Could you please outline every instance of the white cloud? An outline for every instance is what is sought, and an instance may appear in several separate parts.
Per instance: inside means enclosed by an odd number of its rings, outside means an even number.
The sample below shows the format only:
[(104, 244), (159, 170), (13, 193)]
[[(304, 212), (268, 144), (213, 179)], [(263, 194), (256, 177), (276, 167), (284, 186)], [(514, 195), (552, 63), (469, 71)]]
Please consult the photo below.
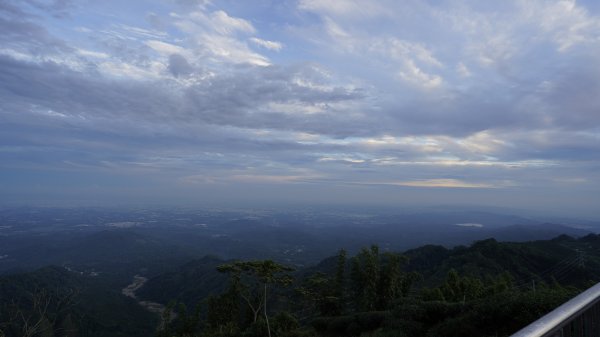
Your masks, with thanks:
[(224, 10), (219, 10), (208, 14), (203, 11), (197, 11), (189, 14), (189, 18), (195, 23), (204, 27), (206, 30), (215, 32), (224, 35), (230, 35), (236, 33), (243, 33), (252, 34), (256, 32), (256, 30), (250, 22), (241, 18), (231, 17)]
[[(385, 38), (383, 39), (366, 37), (361, 41), (354, 43), (358, 45), (368, 46), (368, 50), (376, 55), (376, 57), (386, 59), (391, 63), (395, 63), (401, 69), (397, 72), (399, 78), (411, 84), (426, 88), (432, 88), (439, 87), (443, 81), (442, 77), (424, 69), (425, 68), (434, 69), (443, 68), (443, 63), (433, 55), (433, 52), (420, 43), (416, 43), (397, 38)], [(356, 48), (356, 53), (362, 53), (361, 48)]]
[(459, 224), (455, 224), (455, 226), (466, 227), (471, 227), (480, 228), (484, 227), (484, 225), (479, 223), (457, 223)]
[(166, 70), (166, 66), (162, 63), (158, 62), (152, 62), (148, 67), (141, 67), (127, 62), (111, 61), (106, 61), (99, 64), (98, 67), (100, 71), (110, 77), (115, 77), (119, 78), (132, 79), (143, 81), (160, 79)]
[(302, 9), (310, 8), (321, 15), (321, 28), (326, 34), (319, 35), (310, 30), (310, 39), (319, 45), (324, 51), (328, 51), (341, 58), (351, 57), (354, 61), (364, 67), (371, 67), (381, 78), (388, 78), (394, 75), (409, 85), (428, 89), (439, 87), (443, 82), (443, 76), (436, 71), (444, 68), (444, 65), (431, 48), (420, 42), (414, 42), (399, 36), (390, 36), (389, 32), (384, 34), (379, 34), (368, 31), (360, 30), (360, 24), (355, 20), (340, 19), (336, 16), (329, 16), (329, 12), (341, 12), (350, 11), (353, 5), (348, 2), (334, 3), (324, 2), (314, 3), (300, 3)]
[(339, 44), (341, 44), (347, 48), (343, 49), (351, 50), (354, 46), (353, 41), (355, 39), (351, 34), (347, 32), (339, 25), (333, 20), (329, 18), (325, 17), (324, 20), (325, 30), (328, 36), (332, 38)]
[(157, 40), (148, 40), (144, 42), (144, 43), (151, 48), (156, 51), (164, 55), (177, 54), (188, 54), (188, 52), (185, 48), (169, 43)]
[(90, 57), (100, 59), (106, 59), (110, 57), (107, 53), (94, 51), (83, 49), (77, 49), (77, 53), (81, 55), (86, 57)]
[(333, 156), (328, 156), (319, 158), (317, 161), (320, 162), (338, 162), (352, 164), (361, 164), (366, 162), (366, 160), (357, 158), (348, 157), (337, 155), (331, 155)]
[[(267, 66), (271, 64), (268, 58), (250, 49), (245, 38), (238, 37), (239, 34), (253, 34), (257, 31), (249, 21), (243, 19), (230, 16), (224, 11), (219, 10), (208, 14), (203, 11), (192, 12), (188, 15), (174, 15), (175, 21), (175, 26), (188, 35), (195, 53), (204, 61), (206, 56), (211, 57), (213, 61), (217, 62), (238, 63), (246, 63), (259, 66)], [(260, 40), (264, 42), (265, 46), (276, 47), (275, 42)]]
[(279, 51), (281, 50), (283, 46), (280, 42), (265, 40), (255, 37), (253, 37), (249, 40), (259, 46), (263, 47), (270, 50)]
[(407, 60), (403, 65), (401, 69), (398, 74), (400, 78), (410, 83), (418, 85), (429, 89), (439, 87), (442, 83), (442, 78), (437, 75), (428, 74), (418, 67), (413, 60)]
[(211, 23), (214, 29), (219, 32), (223, 34), (230, 34), (237, 31), (247, 33), (255, 33), (256, 31), (252, 24), (248, 21), (240, 18), (231, 17), (225, 12), (221, 10), (217, 10), (211, 14)]
[(443, 67), (442, 63), (436, 58), (433, 55), (432, 51), (428, 49), (420, 43), (416, 43), (396, 38), (392, 38), (377, 45), (382, 49), (381, 53), (391, 56), (392, 58), (404, 61), (409, 60), (417, 60), (425, 64), (437, 67)]
[(321, 113), (325, 111), (327, 107), (322, 104), (317, 104), (311, 105), (300, 102), (270, 102), (266, 104), (265, 110), (279, 113), (290, 114), (294, 115), (295, 114), (306, 114), (308, 115)]
[(407, 160), (394, 157), (387, 157), (383, 158), (377, 158), (370, 160), (374, 165), (385, 166), (428, 167), (448, 168), (455, 167), (461, 167), (484, 168), (486, 167), (507, 168), (511, 169), (516, 168), (536, 168), (553, 167), (558, 166), (558, 163), (553, 161), (537, 160), (510, 161), (488, 160), (465, 160), (457, 158), (424, 158), (427, 160), (417, 160), (413, 159)]
[(577, 4), (575, 0), (561, 0), (552, 2), (542, 1), (520, 1), (525, 18), (537, 23), (543, 31), (551, 36), (560, 51), (565, 51), (575, 45), (588, 42), (598, 42), (600, 27), (600, 19), (596, 17), (592, 17), (585, 8)]
[(115, 26), (127, 33), (131, 37), (146, 39), (158, 39), (167, 37), (167, 33), (163, 31), (148, 29), (122, 24)]
[(462, 77), (470, 77), (472, 74), (469, 69), (464, 63), (460, 62), (456, 67), (456, 70), (458, 74)]
[(210, 34), (201, 34), (196, 39), (198, 46), (202, 49), (209, 51), (210, 55), (214, 57), (216, 61), (222, 61), (236, 63), (246, 63), (259, 66), (267, 66), (271, 64), (268, 58), (249, 49), (245, 43), (235, 38), (227, 36)]
[(390, 185), (397, 186), (413, 187), (436, 188), (496, 188), (503, 187), (503, 184), (481, 183), (467, 182), (462, 180), (456, 179), (420, 179), (422, 180), (399, 181), (375, 182), (370, 182), (366, 184)]
[[(493, 156), (498, 152), (507, 148), (508, 147), (513, 145), (487, 130), (470, 135), (465, 138), (451, 141), (463, 150), (469, 153), (478, 154), (488, 156)], [(445, 139), (449, 141), (449, 138)]]

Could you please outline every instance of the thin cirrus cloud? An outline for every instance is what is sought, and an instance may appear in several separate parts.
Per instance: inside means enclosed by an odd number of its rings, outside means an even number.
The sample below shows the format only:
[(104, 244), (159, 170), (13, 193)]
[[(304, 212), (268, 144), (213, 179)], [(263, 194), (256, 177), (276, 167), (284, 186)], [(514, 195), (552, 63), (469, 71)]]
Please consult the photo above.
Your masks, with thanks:
[[(98, 180), (126, 185), (102, 190), (106, 199), (120, 199), (130, 180), (142, 197), (162, 190), (204, 203), (209, 199), (192, 193), (208, 186), (225, 202), (241, 189), (265, 187), (259, 200), (278, 201), (282, 193), (295, 202), (310, 202), (308, 195), (319, 193), (320, 200), (355, 201), (365, 192), (370, 202), (393, 203), (409, 199), (415, 189), (422, 190), (421, 201), (439, 202), (457, 201), (512, 205), (511, 192), (539, 206), (548, 203), (590, 213), (597, 191), (600, 138), (600, 61), (600, 12), (593, 2), (540, 0), (493, 3), (433, 1), (285, 1), (277, 5), (223, 1), (135, 1), (111, 4), (70, 2), (7, 1), (0, 5), (0, 120), (0, 153), (7, 189), (5, 203), (17, 194), (25, 203), (27, 196), (44, 188), (53, 200), (61, 200), (61, 172), (76, 172), (82, 177), (68, 195), (83, 193)], [(562, 193), (569, 198), (545, 197)]]

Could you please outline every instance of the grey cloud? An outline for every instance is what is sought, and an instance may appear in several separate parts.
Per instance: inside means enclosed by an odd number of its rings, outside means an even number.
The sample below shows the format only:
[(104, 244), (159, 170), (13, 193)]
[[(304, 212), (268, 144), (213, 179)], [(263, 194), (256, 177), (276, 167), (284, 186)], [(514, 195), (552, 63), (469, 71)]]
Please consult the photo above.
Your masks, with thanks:
[[(360, 77), (365, 85), (371, 84), (381, 92), (376, 103), (383, 105), (382, 112), (367, 108), (366, 112), (375, 115), (383, 121), (376, 127), (382, 132), (394, 134), (437, 134), (464, 136), (480, 131), (494, 129), (541, 129), (557, 127), (568, 127), (572, 130), (579, 130), (598, 125), (599, 111), (598, 58), (599, 45), (593, 32), (577, 32), (582, 40), (561, 51), (555, 33), (544, 32), (539, 26), (540, 16), (530, 17), (520, 12), (524, 4), (519, 2), (481, 3), (470, 1), (460, 6), (450, 0), (432, 3), (414, 2), (404, 4), (397, 10), (371, 17), (377, 23), (365, 24), (359, 9), (355, 7), (358, 18), (327, 11), (338, 7), (320, 4), (315, 11), (321, 19), (321, 28), (327, 32), (334, 24), (341, 33), (320, 34), (309, 29), (307, 41), (331, 59), (330, 67), (342, 73), (350, 72)], [(419, 90), (395, 77), (403, 63), (379, 51), (389, 48), (383, 43), (372, 43), (390, 36), (407, 44), (421, 42), (440, 63), (440, 67), (430, 69), (415, 61), (419, 71), (416, 75), (439, 75), (442, 80), (438, 88)], [(578, 28), (575, 14), (565, 12), (569, 26), (560, 26), (560, 20), (552, 21), (550, 25), (557, 30)], [(553, 6), (558, 9), (557, 3), (532, 2), (528, 6), (537, 10)], [(455, 70), (457, 64), (469, 65), (469, 76), (459, 76)], [(546, 92), (539, 91), (543, 80), (553, 84), (553, 88)], [(419, 55), (413, 51), (405, 51), (404, 57), (417, 60)], [(599, 20), (584, 14), (578, 19)], [(362, 72), (353, 68), (365, 67), (368, 71)], [(399, 5), (386, 2), (393, 9)]]
[(383, 111), (367, 111), (378, 117), (382, 121), (379, 125), (380, 131), (394, 135), (445, 135), (457, 137), (465, 137), (475, 133), (487, 130), (516, 128), (535, 128), (543, 126), (536, 107), (532, 110), (527, 110), (522, 107), (519, 102), (524, 99), (524, 94), (515, 89), (507, 90), (497, 88), (487, 87), (483, 83), (481, 88), (473, 88), (470, 92), (458, 91), (442, 91), (437, 93), (425, 94), (417, 92), (410, 98), (399, 99), (395, 100), (393, 94), (388, 94), (384, 101), (380, 102)]
[(31, 15), (23, 11), (22, 9), (15, 5), (10, 1), (2, 1), (4, 2), (0, 2), (0, 12), (4, 15), (18, 16), (23, 18), (26, 17), (31, 17)]
[(173, 1), (179, 5), (182, 6), (186, 7), (190, 7), (205, 6), (211, 3), (211, 0), (171, 0)]
[(2, 82), (0, 89), (6, 102), (20, 102), (26, 111), (33, 104), (72, 116), (79, 116), (90, 119), (99, 118), (134, 119), (142, 125), (189, 123), (228, 125), (237, 127), (278, 129), (317, 132), (326, 134), (355, 133), (362, 127), (360, 121), (354, 121), (326, 111), (325, 114), (295, 116), (277, 111), (260, 111), (260, 107), (270, 102), (298, 102), (304, 104), (323, 104), (354, 100), (362, 97), (361, 93), (338, 87), (324, 90), (301, 86), (294, 82), (295, 78), (302, 75), (303, 68), (291, 69), (275, 67), (251, 68), (225, 76), (218, 75), (186, 90), (183, 102), (179, 93), (171, 88), (169, 83), (138, 83), (105, 79), (100, 74), (76, 72), (52, 62), (37, 64), (18, 61), (6, 56), (0, 57), (0, 78)]
[(193, 72), (193, 67), (189, 63), (185, 57), (179, 54), (173, 54), (169, 56), (169, 61), (168, 68), (173, 76), (178, 77), (188, 75)]
[(80, 116), (86, 118), (127, 118), (129, 113), (140, 114), (149, 119), (165, 116), (167, 107), (175, 108), (174, 99), (161, 92), (160, 88), (155, 88), (150, 85), (136, 85), (125, 82), (119, 83), (103, 78), (93, 73), (89, 74), (72, 71), (61, 65), (51, 62), (38, 64), (17, 61), (6, 56), (0, 57), (0, 76), (2, 83), (0, 90), (7, 101), (20, 102), (24, 107), (29, 107), (33, 104), (71, 116)]
[(65, 17), (69, 15), (69, 11), (74, 5), (72, 0), (53, 0), (50, 2), (46, 1), (34, 0), (25, 0), (25, 2), (32, 6), (50, 13), (57, 18), (61, 18)]
[(309, 80), (316, 75), (311, 71), (310, 67), (299, 66), (291, 68), (272, 66), (270, 67), (253, 67), (228, 75), (204, 81), (189, 89), (186, 93), (191, 114), (209, 123), (254, 128), (267, 128), (311, 132), (338, 135), (343, 134), (348, 135), (361, 133), (360, 122), (345, 117), (335, 111), (326, 111), (312, 115), (300, 115), (269, 109), (265, 110), (264, 105), (271, 102), (278, 103), (299, 103), (305, 105), (326, 104), (332, 104), (340, 102), (360, 100), (365, 96), (359, 90), (351, 90), (337, 86), (332, 86), (326, 89), (300, 85), (297, 83), (302, 80)]
[(43, 27), (33, 21), (35, 16), (8, 2), (0, 4), (0, 30), (3, 34), (0, 34), (0, 42), (4, 48), (13, 48), (18, 51), (36, 55), (40, 55), (55, 54), (63, 52), (67, 52), (71, 50), (64, 41), (54, 37)]
[[(13, 121), (14, 126), (6, 130), (25, 130), (13, 133), (2, 140), (5, 145), (9, 139), (14, 139), (17, 144), (29, 144), (29, 149), (51, 146), (56, 149), (73, 147), (96, 153), (89, 161), (112, 158), (116, 153), (124, 157), (115, 160), (134, 162), (153, 148), (169, 154), (175, 148), (182, 149), (184, 159), (199, 149), (249, 155), (262, 162), (274, 156), (285, 162), (308, 163), (315, 159), (310, 155), (300, 155), (304, 152), (313, 153), (309, 146), (291, 142), (273, 140), (269, 138), (252, 140), (247, 133), (237, 134), (233, 131), (225, 131), (209, 126), (214, 121), (207, 116), (209, 107), (213, 107), (222, 117), (218, 124), (227, 126), (271, 127), (280, 129), (301, 128), (303, 125), (286, 125), (286, 123), (298, 123), (298, 120), (281, 118), (274, 114), (263, 117), (264, 125), (251, 119), (253, 104), (259, 104), (275, 97), (262, 97), (258, 92), (262, 90), (256, 79), (246, 78), (242, 83), (251, 92), (243, 92), (241, 97), (228, 97), (241, 88), (240, 84), (230, 84), (231, 91), (222, 96), (218, 95), (227, 85), (228, 81), (223, 79), (219, 85), (205, 89), (203, 106), (193, 105), (193, 101), (183, 101), (170, 90), (155, 83), (146, 84), (122, 82), (104, 79), (100, 74), (76, 72), (52, 62), (38, 64), (18, 61), (4, 55), (0, 60), (0, 96), (3, 103), (0, 111), (5, 119)], [(309, 94), (295, 95), (293, 89), (285, 88), (288, 77), (282, 69), (271, 74), (272, 86), (282, 86), (279, 99), (311, 99)], [(85, 157), (75, 159), (75, 152), (52, 151), (58, 158), (71, 158), (75, 163)], [(319, 100), (349, 98), (345, 95), (335, 94), (319, 96)], [(237, 100), (236, 104), (228, 106), (218, 105), (219, 100)], [(244, 98), (254, 94), (253, 100), (244, 103)], [(241, 122), (237, 118), (247, 114)], [(236, 115), (229, 110), (240, 110)], [(285, 153), (292, 149), (296, 154)]]
[[(277, 140), (277, 136), (266, 136), (264, 140), (256, 139), (249, 133), (239, 133), (213, 128), (209, 125), (250, 129), (293, 130), (337, 137), (358, 136), (372, 136), (387, 132), (394, 134), (427, 132), (435, 134), (449, 134), (451, 124), (456, 124), (456, 135), (461, 136), (494, 125), (503, 125), (484, 112), (482, 118), (466, 125), (460, 124), (468, 115), (460, 116), (461, 110), (454, 108), (447, 117), (437, 116), (436, 122), (426, 123), (427, 109), (415, 122), (400, 116), (396, 123), (403, 121), (408, 124), (397, 125), (369, 116), (348, 119), (337, 110), (314, 115), (297, 115), (273, 111), (260, 111), (260, 107), (270, 102), (299, 102), (306, 104), (362, 100), (362, 93), (339, 88), (326, 91), (297, 86), (292, 79), (303, 74), (303, 67), (289, 69), (280, 67), (248, 68), (226, 76), (218, 76), (188, 89), (183, 97), (158, 83), (130, 83), (105, 79), (99, 74), (75, 72), (51, 62), (39, 64), (17, 61), (8, 57), (0, 57), (0, 92), (5, 113), (20, 114), (20, 124), (33, 128), (36, 122), (46, 120), (61, 128), (50, 138), (57, 138), (65, 130), (83, 128), (86, 132), (70, 135), (80, 139), (94, 138), (94, 131), (100, 132), (98, 141), (127, 143), (129, 161), (135, 161), (135, 152), (143, 153), (150, 143), (162, 148), (184, 148), (193, 153), (193, 143), (214, 151), (251, 154), (260, 161), (269, 160), (309, 165), (329, 153), (345, 153), (354, 158), (371, 158), (394, 157), (404, 161), (421, 160), (429, 155), (418, 148), (407, 146), (379, 149), (350, 144), (344, 145), (329, 144), (301, 145), (294, 141)], [(546, 142), (540, 142), (540, 136), (533, 131), (520, 133), (497, 131), (493, 136), (515, 144), (515, 148), (507, 147), (492, 155), (502, 161), (535, 159), (556, 160), (579, 160), (597, 158), (597, 139), (560, 132), (545, 134)], [(462, 159), (481, 160), (483, 154), (474, 156), (459, 149), (448, 148), (447, 155), (460, 155)], [(47, 116), (43, 120), (31, 109), (65, 114), (68, 118)], [(110, 133), (129, 136), (106, 136)], [(474, 113), (468, 109), (465, 114)]]
[(150, 13), (146, 15), (146, 19), (154, 29), (161, 30), (161, 31), (165, 29), (166, 25), (164, 21), (155, 13)]
[(597, 162), (600, 158), (600, 153), (598, 149), (600, 141), (597, 131), (585, 132), (574, 132), (555, 129), (554, 130), (534, 131), (510, 132), (506, 134), (505, 138), (512, 142), (512, 146), (501, 153), (501, 156), (509, 160), (535, 159), (552, 160), (563, 162), (576, 161), (583, 165), (583, 162)]
[(51, 36), (45, 29), (38, 25), (30, 22), (7, 19), (0, 17), (0, 29), (3, 33), (0, 36), (0, 41), (5, 48), (10, 47), (22, 52), (26, 52), (35, 55), (42, 55), (55, 54), (63, 52), (67, 52), (71, 50), (64, 42)]
[(557, 128), (567, 128), (571, 130), (587, 130), (600, 126), (600, 95), (600, 72), (597, 61), (591, 57), (573, 59), (567, 67), (562, 66), (548, 67), (542, 72), (531, 74), (524, 69), (528, 66), (523, 62), (515, 72), (522, 73), (521, 78), (512, 79), (501, 86), (492, 79), (478, 78), (479, 85), (470, 87), (468, 91), (451, 89), (436, 92), (416, 93), (413, 98), (394, 100), (392, 94), (385, 104), (385, 115), (388, 119), (385, 125), (390, 127), (389, 132), (397, 132), (407, 134), (435, 134), (463, 136), (486, 130), (500, 130), (515, 129), (538, 130)]
[[(389, 53), (374, 53), (358, 39), (346, 50), (343, 45), (321, 43), (318, 51), (280, 31), (281, 39), (289, 48), (274, 56), (270, 63), (286, 65), (255, 67), (220, 60), (211, 54), (199, 54), (191, 36), (181, 29), (176, 37), (128, 25), (134, 21), (90, 23), (89, 28), (99, 32), (67, 44), (49, 33), (56, 20), (47, 16), (70, 10), (69, 2), (0, 2), (0, 42), (8, 52), (0, 56), (0, 167), (22, 181), (21, 168), (31, 171), (27, 177), (62, 176), (49, 186), (53, 191), (80, 173), (73, 196), (86, 195), (83, 189), (103, 179), (119, 187), (105, 190), (108, 197), (138, 185), (151, 187), (126, 193), (130, 198), (158, 191), (181, 196), (177, 182), (196, 180), (195, 187), (183, 186), (190, 195), (219, 193), (229, 203), (229, 197), (241, 191), (250, 198), (277, 199), (301, 191), (305, 201), (315, 196), (344, 201), (348, 194), (363, 200), (365, 192), (374, 202), (412, 200), (453, 200), (465, 196), (479, 202), (481, 196), (492, 201), (513, 200), (515, 192), (524, 197), (549, 195), (568, 187), (569, 194), (585, 191), (595, 201), (599, 158), (600, 70), (596, 56), (597, 44), (580, 45), (558, 53), (551, 41), (539, 44), (530, 39), (526, 29), (516, 29), (523, 38), (514, 42), (518, 46), (533, 43), (494, 63), (482, 66), (474, 58), (472, 50), (456, 51), (456, 38), (478, 39), (444, 27), (429, 29), (430, 13), (417, 10), (420, 22), (400, 21), (339, 26), (352, 32), (373, 32), (386, 42), (389, 36), (406, 42), (409, 46), (424, 46), (426, 55), (411, 55), (420, 48), (408, 48), (401, 56), (415, 60), (416, 80), (420, 70), (443, 79), (439, 86), (421, 86), (396, 76), (410, 64), (391, 59)], [(442, 195), (417, 188), (394, 186), (392, 182), (440, 179), (502, 187), (498, 194), (446, 191)], [(158, 52), (143, 44), (150, 38), (179, 46), (181, 53), (165, 58), (165, 50)], [(16, 194), (33, 191), (32, 183), (13, 184)], [(204, 6), (206, 1), (179, 1), (185, 7)], [(470, 74), (458, 74), (454, 68), (463, 61)], [(428, 68), (425, 61), (429, 52), (439, 62)], [(299, 59), (316, 59), (320, 63), (293, 63)], [(221, 185), (207, 189), (213, 176)], [(158, 27), (162, 24), (151, 15), (146, 19)], [(243, 4), (235, 17), (253, 20), (244, 16)], [(256, 22), (257, 37), (265, 25)], [(318, 39), (322, 31), (315, 31), (311, 38)], [(249, 192), (252, 187), (261, 188), (261, 193)], [(168, 13), (159, 13), (168, 23)], [(78, 55), (71, 48), (82, 47)]]
[(573, 130), (589, 129), (600, 127), (600, 65), (597, 60), (597, 54), (594, 57), (581, 60), (581, 68), (573, 69), (563, 74), (553, 83), (548, 84), (552, 87), (544, 94), (543, 99), (548, 105), (555, 125)]

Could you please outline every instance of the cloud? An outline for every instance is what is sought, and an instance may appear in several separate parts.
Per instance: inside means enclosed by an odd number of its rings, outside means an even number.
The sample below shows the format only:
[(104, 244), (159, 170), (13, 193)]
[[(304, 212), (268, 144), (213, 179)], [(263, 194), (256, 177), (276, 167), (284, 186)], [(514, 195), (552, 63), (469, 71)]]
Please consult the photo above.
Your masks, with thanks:
[(322, 14), (354, 18), (378, 16), (386, 13), (386, 7), (377, 2), (370, 2), (366, 3), (362, 1), (350, 0), (334, 0), (330, 1), (308, 0), (300, 0), (297, 7), (302, 10), (315, 12)]
[(0, 16), (0, 29), (3, 33), (0, 36), (0, 43), (4, 50), (10, 49), (19, 52), (30, 54), (33, 56), (37, 56), (45, 54), (56, 54), (71, 51), (71, 48), (65, 43), (59, 39), (51, 36), (45, 28), (29, 20), (29, 16), (20, 14), (17, 12), (6, 12), (7, 8), (0, 8), (0, 10), (4, 10), (4, 14), (9, 14), (5, 16)]
[(228, 178), (232, 181), (250, 183), (290, 183), (305, 182), (314, 178), (310, 176), (296, 175), (234, 175)]
[(243, 38), (241, 38), (237, 35), (246, 35), (256, 33), (256, 28), (248, 21), (241, 18), (229, 16), (224, 10), (218, 10), (211, 13), (208, 13), (203, 9), (184, 15), (174, 15), (175, 21), (175, 26), (190, 36), (189, 40), (194, 50), (202, 55), (208, 55), (216, 61), (239, 63), (244, 63), (261, 66), (265, 66), (270, 65), (268, 58), (251, 50)]
[(61, 18), (67, 17), (70, 13), (69, 10), (75, 6), (72, 0), (54, 0), (50, 1), (36, 0), (25, 0), (25, 2), (32, 6), (44, 11), (51, 13), (54, 17)]
[(187, 53), (187, 52), (183, 47), (157, 40), (146, 40), (145, 44), (156, 51), (162, 54), (170, 55), (173, 54), (183, 54)]
[[(0, 58), (0, 78), (4, 79), (0, 91), (5, 99), (20, 105), (19, 111), (28, 112), (32, 104), (62, 113), (78, 123), (101, 119), (137, 120), (151, 125), (186, 123), (193, 125), (212, 124), (248, 128), (264, 128), (292, 130), (318, 130), (326, 133), (328, 126), (317, 116), (308, 120), (303, 116), (293, 115), (273, 109), (269, 102), (300, 102), (307, 105), (325, 103), (334, 105), (338, 102), (350, 101), (361, 98), (361, 94), (348, 88), (314, 84), (321, 79), (311, 66), (288, 68), (273, 67), (261, 68), (249, 68), (233, 74), (214, 76), (208, 81), (202, 81), (190, 86), (185, 85), (174, 91), (168, 87), (175, 84), (167, 82), (162, 84), (149, 80), (146, 73), (135, 73), (135, 68), (98, 69), (114, 74), (126, 73), (127, 77), (147, 79), (138, 83), (122, 82), (73, 71), (51, 62), (38, 64), (18, 61), (8, 57)], [(180, 77), (192, 71), (188, 63), (178, 56), (171, 56), (168, 70)], [(332, 122), (338, 120), (343, 124), (342, 118), (329, 109), (322, 112), (330, 115)], [(101, 66), (109, 66), (106, 62)], [(349, 128), (354, 125), (347, 123)]]
[[(560, 82), (566, 67), (593, 72), (588, 78), (597, 79), (591, 54), (600, 50), (597, 34), (590, 29), (600, 21), (581, 6), (570, 2), (516, 1), (499, 5), (473, 6), (469, 4), (458, 6), (451, 2), (441, 2), (434, 4), (414, 3), (398, 5), (387, 3), (390, 7), (386, 14), (379, 13), (365, 24), (364, 19), (348, 17), (336, 4), (329, 6), (300, 2), (299, 9), (312, 11), (319, 16), (322, 30), (331, 33), (318, 35), (313, 29), (304, 31), (322, 52), (342, 62), (344, 70), (355, 65), (368, 68), (370, 72), (361, 74), (363, 82), (380, 88), (390, 96), (389, 118), (398, 120), (398, 125), (404, 132), (425, 133), (472, 133), (494, 128), (522, 126), (543, 128), (557, 116), (568, 116), (543, 105), (549, 100), (535, 88), (549, 77)], [(558, 35), (569, 32), (585, 38), (574, 40), (573, 48), (577, 47), (587, 51), (569, 52), (560, 46)], [(577, 99), (591, 108), (595, 108), (595, 100)], [(422, 24), (407, 17), (407, 12), (420, 20)], [(413, 92), (420, 87), (434, 91)], [(578, 83), (569, 78), (565, 83)], [(559, 14), (562, 10), (567, 13), (564, 17)], [(554, 43), (556, 48), (547, 48)]]
[(361, 164), (367, 162), (363, 159), (360, 159), (348, 157), (339, 156), (336, 156), (332, 157), (322, 157), (317, 160), (320, 162), (337, 162), (351, 164)]
[(179, 54), (173, 54), (169, 56), (169, 63), (168, 68), (171, 73), (176, 77), (187, 75), (193, 72), (193, 68), (188, 62), (186, 58)]
[[(250, 33), (255, 33), (256, 31), (253, 25), (249, 21), (239, 18), (232, 17), (222, 10), (219, 10), (214, 12), (210, 15), (209, 24), (218, 32), (225, 35), (228, 35), (235, 32)], [(201, 21), (206, 21), (206, 17), (198, 12), (197, 12), (192, 15), (193, 18), (197, 18)]]
[(185, 8), (198, 8), (205, 9), (207, 6), (211, 5), (212, 1), (210, 0), (171, 0), (173, 1), (181, 6)]
[(253, 37), (249, 40), (257, 45), (270, 50), (279, 51), (281, 50), (283, 46), (280, 42), (265, 40), (259, 38)]
[(127, 39), (133, 39), (138, 38), (145, 39), (149, 38), (150, 39), (157, 39), (166, 37), (168, 34), (162, 31), (153, 29), (148, 29), (124, 24), (120, 24), (116, 26), (127, 34), (123, 36)]
[(432, 88), (439, 87), (442, 83), (442, 77), (435, 75), (431, 75), (424, 72), (412, 61), (407, 61), (404, 67), (404, 69), (399, 72), (399, 77), (402, 79), (415, 84), (420, 85), (426, 88)]
[(536, 22), (542, 30), (550, 34), (553, 40), (558, 46), (558, 50), (562, 52), (566, 51), (570, 48), (582, 43), (597, 43), (598, 36), (597, 32), (600, 27), (600, 19), (590, 16), (589, 12), (583, 7), (578, 5), (576, 1), (568, 0), (563, 0), (546, 3), (536, 3), (530, 4), (523, 2), (524, 11), (528, 17)]
[(425, 180), (403, 181), (392, 182), (374, 183), (377, 184), (391, 185), (398, 186), (415, 187), (438, 188), (496, 188), (500, 186), (487, 183), (473, 183), (455, 179), (427, 179)]
[[(480, 196), (513, 192), (542, 196), (564, 189), (591, 196), (598, 188), (600, 85), (598, 14), (579, 1), (512, 1), (489, 3), (442, 1), (374, 2), (305, 0), (274, 7), (268, 5), (198, 1), (172, 1), (126, 15), (115, 15), (114, 10), (92, 2), (87, 8), (65, 2), (4, 2), (0, 4), (0, 156), (3, 168), (114, 174), (132, 174), (179, 186), (236, 185), (302, 188), (317, 182), (326, 188), (380, 192), (390, 201), (404, 192), (386, 186), (403, 186), (434, 193), (476, 193)], [(78, 20), (72, 22), (54, 14), (62, 12), (78, 13)]]

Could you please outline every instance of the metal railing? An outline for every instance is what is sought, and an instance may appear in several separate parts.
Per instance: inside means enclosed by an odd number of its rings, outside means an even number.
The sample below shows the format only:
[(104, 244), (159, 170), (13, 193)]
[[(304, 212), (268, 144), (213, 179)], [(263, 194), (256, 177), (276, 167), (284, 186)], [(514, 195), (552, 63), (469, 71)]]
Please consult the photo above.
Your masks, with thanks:
[(580, 294), (511, 336), (512, 337), (600, 337), (600, 282)]

